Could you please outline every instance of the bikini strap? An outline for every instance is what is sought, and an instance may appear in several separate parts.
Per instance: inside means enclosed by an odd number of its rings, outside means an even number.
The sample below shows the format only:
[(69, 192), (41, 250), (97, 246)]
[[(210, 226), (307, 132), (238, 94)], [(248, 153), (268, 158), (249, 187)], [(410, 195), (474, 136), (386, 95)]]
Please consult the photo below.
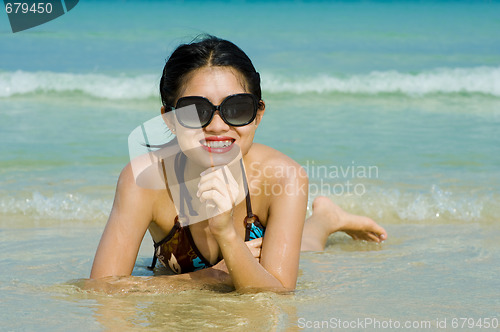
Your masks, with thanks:
[(244, 189), (246, 192), (246, 201), (247, 215), (244, 219), (243, 223), (245, 228), (245, 241), (249, 240), (253, 225), (258, 226), (256, 227), (263, 228), (257, 215), (254, 215), (252, 211), (250, 193), (247, 180), (246, 175), (244, 168), (243, 159), (240, 159), (240, 163), (242, 171), (242, 175), (244, 187)]
[(255, 216), (254, 215), (252, 211), (250, 193), (246, 177), (246, 174), (244, 168), (243, 159), (240, 159), (240, 163), (242, 171), (242, 174), (244, 189), (246, 192), (246, 204), (247, 214), (247, 218), (251, 218)]
[(187, 159), (186, 155), (181, 152), (176, 155), (175, 162), (175, 172), (180, 188), (180, 201), (179, 214), (182, 219), (186, 217), (184, 205), (184, 201), (185, 201), (191, 216), (197, 216), (198, 214), (193, 208), (191, 203), (192, 199), (190, 195), (184, 180), (184, 175), (185, 167)]

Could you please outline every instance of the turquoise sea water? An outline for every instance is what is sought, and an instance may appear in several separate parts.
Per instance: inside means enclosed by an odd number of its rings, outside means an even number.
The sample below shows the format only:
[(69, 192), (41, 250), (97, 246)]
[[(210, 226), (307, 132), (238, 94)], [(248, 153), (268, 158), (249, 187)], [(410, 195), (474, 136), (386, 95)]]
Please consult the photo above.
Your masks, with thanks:
[[(70, 13), (36, 28), (12, 35), (6, 15), (0, 14), (0, 232), (2, 256), (0, 260), (0, 324), (10, 330), (123, 329), (201, 327), (280, 329), (300, 327), (299, 321), (365, 318), (432, 321), (448, 318), (448, 328), (453, 317), (500, 318), (499, 281), (500, 251), (499, 240), (500, 158), (500, 2), (284, 2), (196, 2), (82, 1)], [(168, 295), (106, 296), (82, 292), (72, 280), (86, 278), (112, 202), (117, 175), (128, 160), (127, 136), (135, 127), (159, 114), (160, 103), (157, 88), (165, 58), (177, 45), (205, 32), (229, 39), (248, 53), (261, 75), (267, 110), (255, 140), (285, 152), (309, 170), (312, 197), (325, 193), (349, 211), (369, 215), (386, 227), (391, 238), (382, 245), (359, 243), (334, 235), (325, 253), (303, 253), (297, 293), (287, 297), (265, 294), (252, 296), (199, 291)], [(135, 275), (146, 275), (152, 249), (147, 238), (137, 261)], [(12, 315), (22, 315), (25, 320), (11, 320)], [(222, 311), (232, 319), (218, 317)]]

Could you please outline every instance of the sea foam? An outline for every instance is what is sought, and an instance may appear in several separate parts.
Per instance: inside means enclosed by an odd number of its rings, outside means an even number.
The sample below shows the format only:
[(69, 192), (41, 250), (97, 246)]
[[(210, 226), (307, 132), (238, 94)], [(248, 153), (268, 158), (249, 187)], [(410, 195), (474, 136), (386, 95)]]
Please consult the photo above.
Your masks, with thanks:
[[(484, 66), (468, 68), (440, 68), (413, 73), (407, 73), (395, 71), (375, 71), (367, 74), (345, 75), (322, 74), (307, 76), (286, 76), (264, 71), (261, 75), (264, 93), (292, 93), (296, 94), (311, 93), (325, 94), (330, 93), (357, 94), (373, 94), (396, 93), (415, 96), (437, 93), (447, 94), (454, 93), (476, 93), (500, 97), (500, 67), (489, 67)], [(16, 71), (14, 72), (0, 72), (0, 97), (38, 93), (63, 93), (79, 92), (92, 97), (115, 100), (120, 99), (145, 99), (159, 96), (158, 87), (159, 75), (147, 74), (133, 76), (124, 74), (112, 75), (93, 73), (83, 74), (69, 73)]]
[[(359, 195), (353, 193), (340, 195), (324, 193), (340, 206), (352, 213), (368, 216), (382, 223), (400, 224), (413, 223), (454, 223), (458, 222), (467, 223), (475, 222), (486, 223), (497, 222), (500, 211), (497, 203), (499, 193), (488, 192), (484, 191), (480, 192), (476, 190), (471, 192), (455, 189), (443, 188), (435, 184), (426, 190), (417, 190), (383, 187), (369, 187)], [(311, 195), (310, 201), (314, 201), (315, 195)]]
[(19, 215), (28, 216), (35, 221), (41, 219), (49, 219), (53, 221), (70, 221), (93, 222), (106, 220), (110, 210), (112, 201), (104, 199), (92, 198), (80, 194), (60, 193), (53, 195), (48, 195), (38, 192), (34, 192), (27, 197), (15, 197), (9, 196), (0, 198), (0, 219), (8, 221), (8, 216), (14, 216)]
[(81, 74), (67, 73), (45, 72), (34, 72), (16, 71), (14, 72), (0, 72), (0, 97), (7, 97), (35, 93), (45, 93), (49, 92), (56, 93), (79, 92), (94, 97), (108, 99), (142, 99), (157, 96), (157, 87), (159, 80), (155, 75), (145, 75), (131, 76), (121, 75), (113, 76), (101, 74)]
[[(369, 189), (362, 195), (334, 195), (329, 197), (335, 202), (349, 212), (369, 216), (382, 223), (400, 224), (409, 223), (431, 223), (482, 222), (486, 223), (497, 222), (500, 209), (496, 203), (498, 199), (498, 193), (472, 193), (441, 188), (437, 185), (432, 185), (428, 191), (413, 191), (394, 188), (373, 187)], [(8, 223), (9, 216), (24, 216), (29, 218), (30, 222), (41, 220), (49, 220), (56, 222), (76, 221), (86, 223), (105, 222), (111, 209), (112, 197), (93, 198), (79, 193), (60, 193), (52, 195), (38, 192), (34, 192), (25, 197), (0, 196), (0, 227), (4, 221)], [(311, 196), (311, 201), (315, 198)]]
[(376, 71), (366, 74), (343, 76), (322, 75), (303, 78), (288, 79), (270, 74), (263, 80), (264, 90), (275, 93), (325, 93), (368, 94), (391, 93), (399, 93), (407, 95), (421, 95), (437, 93), (478, 93), (496, 96), (500, 96), (500, 67), (477, 67), (473, 68), (443, 68), (415, 73), (403, 73), (396, 71)]

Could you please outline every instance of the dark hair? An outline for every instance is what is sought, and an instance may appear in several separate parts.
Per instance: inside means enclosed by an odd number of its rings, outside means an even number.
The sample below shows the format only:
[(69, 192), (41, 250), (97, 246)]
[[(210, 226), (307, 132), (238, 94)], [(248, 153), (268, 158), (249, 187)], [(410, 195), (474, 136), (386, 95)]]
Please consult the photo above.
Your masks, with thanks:
[(243, 76), (246, 89), (260, 100), (262, 100), (260, 82), (260, 75), (255, 69), (249, 57), (237, 46), (231, 42), (209, 35), (205, 35), (195, 39), (193, 42), (178, 46), (166, 62), (160, 82), (160, 93), (163, 105), (167, 107), (173, 107), (175, 102), (188, 74), (197, 69), (207, 66), (213, 66), (230, 67), (236, 70)]

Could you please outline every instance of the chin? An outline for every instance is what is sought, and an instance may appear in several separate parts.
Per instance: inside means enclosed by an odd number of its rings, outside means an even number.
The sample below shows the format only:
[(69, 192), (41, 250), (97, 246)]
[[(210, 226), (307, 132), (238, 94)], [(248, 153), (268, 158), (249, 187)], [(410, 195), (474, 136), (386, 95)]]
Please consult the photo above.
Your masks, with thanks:
[(204, 146), (201, 146), (187, 150), (183, 150), (184, 154), (189, 158), (189, 160), (199, 165), (204, 168), (207, 168), (228, 165), (240, 159), (242, 155), (239, 146), (234, 143), (230, 148), (218, 149), (208, 149)]

